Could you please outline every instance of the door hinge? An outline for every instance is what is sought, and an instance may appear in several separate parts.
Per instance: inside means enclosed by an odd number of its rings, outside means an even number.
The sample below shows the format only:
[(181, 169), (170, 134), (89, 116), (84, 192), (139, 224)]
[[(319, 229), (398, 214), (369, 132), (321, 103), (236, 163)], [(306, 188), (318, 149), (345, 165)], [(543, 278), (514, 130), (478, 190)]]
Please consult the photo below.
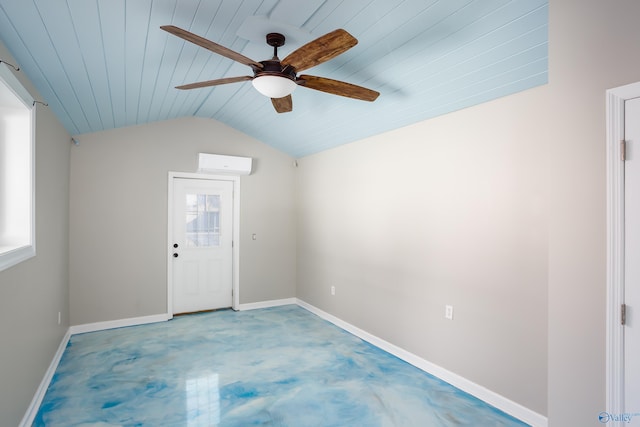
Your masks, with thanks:
[(626, 304), (621, 304), (621, 311), (620, 313), (621, 325), (625, 325), (626, 323)]
[(621, 161), (626, 161), (626, 147), (627, 149), (625, 140), (621, 140), (620, 143), (620, 157)]

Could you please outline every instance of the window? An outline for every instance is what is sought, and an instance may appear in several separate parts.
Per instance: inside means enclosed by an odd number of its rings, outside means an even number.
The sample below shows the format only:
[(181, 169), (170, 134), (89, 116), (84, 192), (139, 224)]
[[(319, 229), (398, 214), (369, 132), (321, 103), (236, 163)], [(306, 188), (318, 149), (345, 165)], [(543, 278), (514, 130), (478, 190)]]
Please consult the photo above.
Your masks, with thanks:
[(216, 247), (220, 246), (220, 195), (196, 194), (186, 194), (186, 247)]
[(35, 255), (34, 198), (34, 156), (33, 127), (34, 117), (33, 100), (27, 91), (4, 63), (0, 63), (0, 271), (10, 267)]

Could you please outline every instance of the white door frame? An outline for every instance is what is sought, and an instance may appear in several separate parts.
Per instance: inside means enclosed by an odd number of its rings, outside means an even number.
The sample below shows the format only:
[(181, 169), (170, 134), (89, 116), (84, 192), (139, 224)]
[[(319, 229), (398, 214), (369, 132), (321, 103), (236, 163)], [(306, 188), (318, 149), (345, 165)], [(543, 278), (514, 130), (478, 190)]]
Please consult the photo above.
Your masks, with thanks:
[(618, 414), (622, 413), (624, 409), (624, 334), (621, 322), (621, 306), (624, 302), (624, 201), (624, 163), (621, 157), (621, 143), (624, 139), (625, 100), (640, 97), (640, 82), (608, 90), (606, 94), (606, 117), (607, 135), (606, 148), (607, 176), (607, 310), (606, 375), (606, 403), (608, 412)]
[(167, 313), (170, 319), (173, 318), (173, 251), (172, 243), (173, 235), (172, 231), (173, 223), (173, 204), (174, 200), (173, 189), (173, 183), (175, 178), (228, 181), (233, 182), (233, 226), (232, 237), (233, 241), (232, 250), (232, 290), (233, 294), (232, 303), (232, 309), (239, 310), (239, 223), (240, 201), (240, 179), (238, 176), (175, 172), (170, 171), (168, 174), (168, 205), (167, 242)]

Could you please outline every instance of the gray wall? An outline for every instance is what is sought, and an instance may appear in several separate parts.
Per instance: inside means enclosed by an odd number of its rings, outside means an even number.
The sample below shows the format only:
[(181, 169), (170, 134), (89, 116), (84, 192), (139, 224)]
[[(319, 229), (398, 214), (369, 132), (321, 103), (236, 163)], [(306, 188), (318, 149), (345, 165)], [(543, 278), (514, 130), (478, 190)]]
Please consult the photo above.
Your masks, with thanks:
[[(197, 152), (253, 157), (254, 161), (254, 174), (241, 177), (240, 226), (240, 304), (295, 297), (294, 159), (214, 120), (194, 118), (181, 119), (83, 135), (77, 138), (80, 145), (71, 149), (71, 207), (70, 268), (71, 324), (81, 324), (166, 313), (167, 189), (167, 171), (195, 172), (197, 168)], [(253, 233), (258, 236), (257, 241), (250, 240)]]
[(636, 24), (640, 13), (640, 2), (633, 0), (620, 0), (612, 2), (570, 0), (552, 1), (550, 17), (550, 95), (544, 104), (551, 118), (538, 132), (541, 138), (549, 140), (549, 272), (548, 276), (549, 298), (549, 417), (551, 426), (598, 426), (597, 414), (605, 408), (606, 235), (605, 90), (640, 80), (640, 27)]
[[(24, 415), (68, 327), (68, 245), (69, 157), (70, 137), (55, 118), (49, 108), (37, 104), (36, 130), (36, 257), (0, 272), (0, 379), (0, 426), (17, 426)], [(38, 95), (21, 71), (17, 76), (37, 100)], [(11, 63), (16, 63), (0, 42), (0, 58)], [(58, 311), (62, 316), (62, 325), (57, 325)]]
[[(598, 426), (597, 414), (605, 408), (605, 254), (605, 89), (640, 80), (640, 29), (635, 22), (640, 14), (640, 1), (626, 0), (613, 2), (568, 0), (550, 2), (550, 81), (548, 85), (302, 159), (298, 176), (298, 297), (364, 329), (549, 417), (550, 426)], [(455, 306), (455, 320), (444, 320), (444, 304)], [(336, 285), (336, 296), (330, 297), (329, 286)]]
[[(543, 87), (402, 129), (300, 160), (298, 179), (299, 209), (298, 249), (298, 297), (380, 337), (540, 413), (546, 413), (547, 333), (547, 186), (545, 161), (548, 147), (535, 133), (525, 132), (533, 115), (540, 117), (537, 106), (550, 89)], [(444, 319), (446, 304), (454, 305), (454, 321)], [(336, 296), (329, 295), (331, 285), (336, 286)]]

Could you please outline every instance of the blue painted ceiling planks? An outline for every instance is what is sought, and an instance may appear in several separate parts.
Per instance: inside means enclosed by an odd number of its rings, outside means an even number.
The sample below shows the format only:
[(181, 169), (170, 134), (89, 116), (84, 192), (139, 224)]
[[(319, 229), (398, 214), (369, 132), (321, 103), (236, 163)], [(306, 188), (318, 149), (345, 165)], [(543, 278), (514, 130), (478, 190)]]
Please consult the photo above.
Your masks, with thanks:
[[(131, 0), (0, 0), (0, 38), (72, 135), (194, 115), (218, 120), (297, 158), (547, 83), (548, 65), (548, 0), (402, 0), (311, 0), (303, 3), (296, 0)], [(237, 31), (248, 16), (265, 16), (274, 21), (301, 27), (313, 39), (337, 28), (344, 28), (360, 40), (358, 45), (332, 60), (303, 73), (356, 83), (382, 93), (374, 103), (358, 101), (299, 87), (293, 93), (294, 111), (286, 114), (276, 114), (269, 100), (256, 92), (249, 82), (185, 91), (175, 90), (174, 86), (204, 80), (252, 74), (249, 68), (161, 31), (159, 25), (174, 24), (230, 48), (258, 61), (271, 58), (272, 49), (264, 43), (254, 43), (237, 36)], [(281, 59), (298, 46), (286, 45), (279, 49)]]

